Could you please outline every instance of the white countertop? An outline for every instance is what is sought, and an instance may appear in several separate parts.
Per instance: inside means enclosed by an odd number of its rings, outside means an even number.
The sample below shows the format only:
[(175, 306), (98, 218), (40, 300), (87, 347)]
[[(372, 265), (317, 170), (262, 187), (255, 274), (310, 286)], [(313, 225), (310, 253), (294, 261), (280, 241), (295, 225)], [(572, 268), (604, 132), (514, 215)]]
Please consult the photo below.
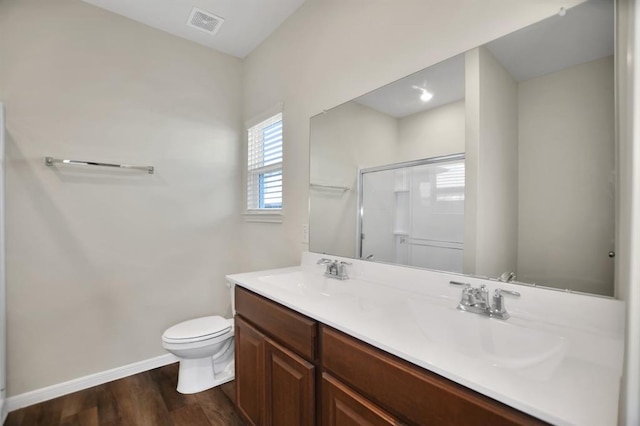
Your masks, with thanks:
[[(345, 259), (354, 263), (350, 271), (351, 279), (343, 281), (323, 277), (324, 266), (315, 264), (320, 255), (304, 252), (301, 266), (226, 276), (229, 282), (241, 286), (408, 361), (545, 421), (559, 425), (604, 426), (616, 424), (624, 338), (624, 304), (617, 300), (477, 279), (451, 274)], [(523, 296), (516, 299), (509, 298), (504, 302), (512, 317), (505, 321), (456, 310), (461, 288), (447, 284), (449, 280), (464, 281), (474, 285), (485, 284), (491, 289), (500, 288), (519, 291)]]

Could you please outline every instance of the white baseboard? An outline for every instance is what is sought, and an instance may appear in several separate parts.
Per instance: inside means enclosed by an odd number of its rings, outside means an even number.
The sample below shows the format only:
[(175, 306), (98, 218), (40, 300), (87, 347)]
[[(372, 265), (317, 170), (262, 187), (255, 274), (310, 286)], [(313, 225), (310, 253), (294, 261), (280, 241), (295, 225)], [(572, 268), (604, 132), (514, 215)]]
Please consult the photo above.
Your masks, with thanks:
[(9, 412), (25, 407), (85, 389), (142, 372), (173, 363), (178, 361), (178, 358), (171, 354), (167, 354), (97, 373), (75, 379), (7, 398), (6, 403), (6, 411)]

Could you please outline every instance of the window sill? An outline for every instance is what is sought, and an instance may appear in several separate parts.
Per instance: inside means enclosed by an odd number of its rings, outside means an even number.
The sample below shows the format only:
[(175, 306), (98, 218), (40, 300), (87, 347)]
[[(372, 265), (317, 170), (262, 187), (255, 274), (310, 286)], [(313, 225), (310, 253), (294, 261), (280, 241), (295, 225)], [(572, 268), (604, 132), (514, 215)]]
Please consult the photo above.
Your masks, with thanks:
[(251, 222), (274, 223), (282, 223), (284, 216), (281, 211), (274, 212), (268, 211), (249, 211), (242, 214), (244, 218), (245, 222)]

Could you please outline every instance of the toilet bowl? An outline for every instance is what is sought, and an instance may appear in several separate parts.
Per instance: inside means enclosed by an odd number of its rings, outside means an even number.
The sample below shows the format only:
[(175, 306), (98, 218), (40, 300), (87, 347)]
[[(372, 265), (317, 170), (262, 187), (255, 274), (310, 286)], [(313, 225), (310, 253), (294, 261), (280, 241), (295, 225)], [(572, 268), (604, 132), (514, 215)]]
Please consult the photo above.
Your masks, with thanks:
[(208, 316), (182, 322), (167, 329), (162, 336), (162, 344), (165, 349), (180, 359), (177, 391), (184, 394), (197, 393), (225, 383), (234, 378), (234, 328), (233, 319), (226, 319), (220, 316)]

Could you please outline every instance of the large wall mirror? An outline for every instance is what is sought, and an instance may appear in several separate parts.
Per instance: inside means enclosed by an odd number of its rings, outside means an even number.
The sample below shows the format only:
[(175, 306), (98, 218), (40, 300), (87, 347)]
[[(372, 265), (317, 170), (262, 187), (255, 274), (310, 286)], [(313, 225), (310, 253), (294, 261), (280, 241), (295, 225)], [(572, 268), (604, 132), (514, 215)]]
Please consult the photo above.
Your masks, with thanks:
[(609, 296), (614, 293), (615, 225), (614, 5), (613, 1), (590, 0), (552, 17), (430, 67), (311, 118), (310, 143), (310, 251), (373, 260)]

